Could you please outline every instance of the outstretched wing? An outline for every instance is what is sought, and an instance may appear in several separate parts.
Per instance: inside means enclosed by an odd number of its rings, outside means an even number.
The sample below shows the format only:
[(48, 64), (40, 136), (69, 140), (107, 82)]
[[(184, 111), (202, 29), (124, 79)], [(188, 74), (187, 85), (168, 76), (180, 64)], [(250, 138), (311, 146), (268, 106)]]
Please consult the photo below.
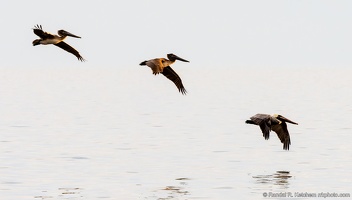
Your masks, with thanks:
[(282, 124), (272, 125), (272, 127), (271, 127), (274, 132), (276, 132), (281, 142), (282, 144), (283, 142), (283, 149), (288, 150), (289, 150), (289, 145), (291, 144), (290, 140), (290, 136), (287, 128), (287, 124), (283, 121), (280, 123)]
[(271, 128), (271, 120), (270, 115), (264, 114), (257, 114), (249, 118), (257, 125), (259, 125), (261, 130), (263, 134), (263, 137), (267, 140), (269, 139)]
[(72, 47), (66, 43), (62, 41), (56, 44), (53, 44), (67, 51), (68, 52), (72, 53), (74, 55), (79, 59), (77, 60), (83, 61), (81, 62), (85, 61), (83, 57), (79, 54), (79, 52)]
[(42, 30), (42, 26), (40, 25), (36, 25), (33, 29), (34, 34), (35, 34), (42, 39), (50, 39), (55, 37), (52, 34), (45, 32)]
[(175, 71), (169, 66), (168, 66), (164, 68), (163, 67), (163, 71), (161, 73), (174, 83), (177, 87), (179, 91), (180, 92), (185, 95), (187, 92), (182, 83), (182, 80), (181, 79)]

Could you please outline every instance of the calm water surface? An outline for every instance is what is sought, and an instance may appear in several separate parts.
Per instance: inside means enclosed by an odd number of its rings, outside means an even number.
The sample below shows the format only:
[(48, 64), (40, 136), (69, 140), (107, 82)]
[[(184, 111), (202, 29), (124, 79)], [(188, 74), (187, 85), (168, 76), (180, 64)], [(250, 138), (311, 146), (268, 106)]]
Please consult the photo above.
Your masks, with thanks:
[[(352, 138), (352, 90), (351, 69), (246, 69), (218, 68), (184, 67), (175, 67), (189, 93), (185, 97), (178, 93), (176, 87), (163, 76), (152, 76), (150, 69), (132, 66), (127, 69), (68, 67), (59, 69), (53, 68), (0, 68), (0, 199), (14, 200), (23, 199), (135, 199), (157, 200), (172, 199), (268, 199), (263, 193), (318, 193), (323, 192), (352, 194), (352, 150), (350, 142)], [(272, 133), (270, 140), (265, 141), (258, 127), (246, 124), (244, 120), (257, 113), (279, 113), (300, 124), (296, 126), (288, 124), (292, 143), (289, 151), (284, 151), (276, 135)], [(289, 197), (273, 198), (269, 199), (293, 199)], [(297, 199), (314, 199), (307, 197), (300, 197)]]

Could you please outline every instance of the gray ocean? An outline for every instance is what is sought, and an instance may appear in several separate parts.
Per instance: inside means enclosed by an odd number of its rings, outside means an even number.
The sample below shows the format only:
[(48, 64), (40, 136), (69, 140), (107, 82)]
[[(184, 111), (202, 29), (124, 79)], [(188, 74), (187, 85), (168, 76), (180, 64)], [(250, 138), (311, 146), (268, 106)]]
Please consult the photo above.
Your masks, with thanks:
[[(148, 200), (171, 200), (202, 199), (206, 200), (249, 199), (329, 199), (350, 199), (352, 191), (352, 88), (352, 70), (343, 68), (277, 68), (203, 67), (194, 65), (178, 67), (175, 63), (174, 69), (181, 77), (188, 92), (186, 96), (179, 94), (174, 84), (161, 75), (154, 76), (148, 68), (136, 65), (123, 68), (70, 66), (61, 68), (19, 67), (0, 67), (0, 199), (9, 200), (35, 199), (42, 200), (60, 199), (89, 200), (99, 199)], [(264, 140), (259, 127), (245, 124), (245, 120), (257, 113), (280, 114), (298, 123), (299, 125), (288, 124), (292, 144), (289, 151), (285, 151), (275, 133), (271, 133), (270, 140)]]

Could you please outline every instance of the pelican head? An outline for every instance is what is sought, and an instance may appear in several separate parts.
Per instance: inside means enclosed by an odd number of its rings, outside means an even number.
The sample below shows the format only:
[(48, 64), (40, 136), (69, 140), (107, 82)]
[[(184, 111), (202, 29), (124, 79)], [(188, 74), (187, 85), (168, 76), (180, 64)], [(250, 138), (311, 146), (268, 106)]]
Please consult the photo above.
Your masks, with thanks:
[(39, 45), (42, 39), (37, 39), (32, 42), (33, 46)]
[(277, 119), (281, 121), (283, 121), (293, 124), (298, 125), (298, 123), (292, 121), (286, 118), (281, 115), (277, 114), (273, 114), (272, 116)]
[(69, 36), (77, 38), (82, 38), (79, 36), (77, 36), (67, 31), (63, 30), (59, 30), (58, 33), (60, 36)]
[(177, 56), (171, 53), (169, 54), (167, 54), (167, 56), (169, 60), (174, 62), (175, 60), (179, 60), (185, 62), (190, 62)]
[(279, 114), (272, 114), (272, 117), (277, 118), (279, 117)]

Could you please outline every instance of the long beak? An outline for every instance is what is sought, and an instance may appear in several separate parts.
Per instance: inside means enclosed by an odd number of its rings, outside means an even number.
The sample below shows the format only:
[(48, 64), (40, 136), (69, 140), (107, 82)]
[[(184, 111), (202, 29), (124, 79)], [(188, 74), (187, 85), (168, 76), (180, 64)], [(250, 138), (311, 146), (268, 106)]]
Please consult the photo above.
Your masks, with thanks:
[(63, 30), (62, 32), (64, 35), (73, 37), (77, 38), (81, 38), (81, 37), (73, 34), (69, 32)]
[(292, 121), (280, 115), (279, 118), (280, 120), (293, 124), (298, 125), (298, 123)]
[(189, 61), (181, 58), (177, 56), (175, 56), (176, 59), (184, 62), (189, 62)]

